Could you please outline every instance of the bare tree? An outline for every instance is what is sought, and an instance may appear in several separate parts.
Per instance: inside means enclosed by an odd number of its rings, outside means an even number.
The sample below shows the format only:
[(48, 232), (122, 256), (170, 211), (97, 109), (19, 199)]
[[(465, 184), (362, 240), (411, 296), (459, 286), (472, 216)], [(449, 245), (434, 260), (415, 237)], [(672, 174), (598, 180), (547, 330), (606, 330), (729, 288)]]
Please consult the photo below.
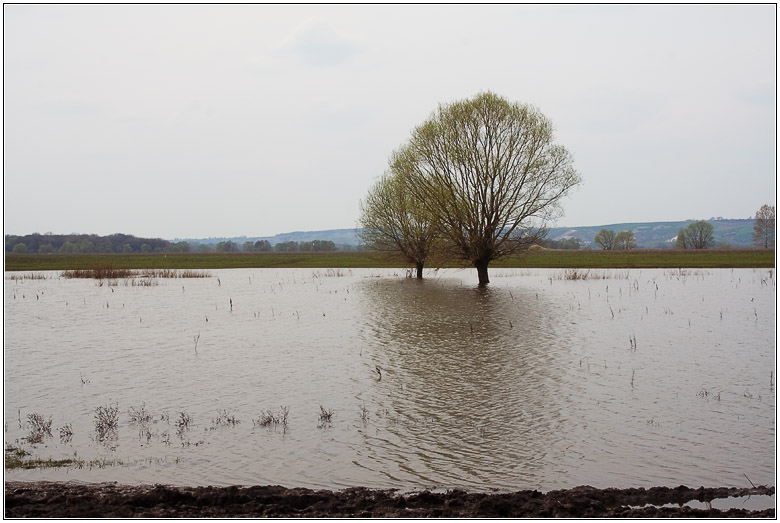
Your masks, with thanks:
[(756, 212), (752, 238), (755, 245), (759, 247), (767, 248), (774, 247), (775, 243), (775, 231), (776, 211), (774, 206), (764, 205)]
[(360, 215), (359, 224), (362, 229), (359, 234), (364, 244), (373, 249), (398, 252), (406, 260), (415, 265), (417, 278), (422, 278), (424, 264), (432, 253), (436, 239), (437, 227), (421, 205), (412, 197), (404, 184), (404, 178), (391, 173), (386, 173), (373, 186), (364, 200), (360, 202)]
[(402, 173), (410, 192), (439, 223), (441, 232), (452, 252), (476, 267), (480, 286), (489, 283), (488, 266), (492, 260), (527, 248), (546, 234), (548, 222), (561, 215), (560, 200), (581, 180), (573, 165), (572, 155), (563, 147), (553, 144), (553, 125), (537, 108), (510, 102), (488, 91), (471, 99), (440, 106), (428, 120), (413, 130), (410, 140), (392, 155), (391, 164), (396, 172)]
[(601, 229), (594, 238), (594, 242), (598, 245), (604, 250), (610, 250), (614, 248), (615, 236), (614, 230)]

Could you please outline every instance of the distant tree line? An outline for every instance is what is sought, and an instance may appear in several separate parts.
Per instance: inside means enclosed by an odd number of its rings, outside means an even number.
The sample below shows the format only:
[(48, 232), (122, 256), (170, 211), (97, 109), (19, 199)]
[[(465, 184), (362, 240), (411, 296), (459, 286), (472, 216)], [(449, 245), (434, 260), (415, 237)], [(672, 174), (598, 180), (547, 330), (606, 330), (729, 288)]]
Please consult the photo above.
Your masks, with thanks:
[(354, 250), (353, 246), (343, 245), (338, 247), (333, 241), (319, 240), (297, 242), (293, 241), (277, 243), (275, 247), (268, 240), (248, 241), (241, 245), (229, 240), (219, 242), (215, 245), (202, 243), (191, 244), (185, 241), (173, 242), (161, 239), (141, 238), (124, 234), (116, 234), (105, 236), (82, 234), (59, 235), (34, 233), (29, 235), (5, 235), (5, 252), (22, 254), (75, 253), (81, 254), (92, 253), (119, 253), (123, 254), (142, 253), (173, 253), (197, 251), (202, 252), (325, 252), (340, 250)]
[(325, 240), (318, 240), (297, 242), (295, 241), (279, 242), (274, 246), (267, 240), (259, 240), (255, 242), (249, 241), (245, 242), (240, 246), (236, 243), (232, 241), (224, 241), (217, 244), (215, 250), (219, 252), (270, 252), (274, 251), (279, 252), (328, 252), (338, 250), (336, 245), (333, 241)]
[(5, 252), (24, 253), (135, 253), (189, 252), (191, 246), (186, 242), (173, 242), (157, 238), (142, 238), (124, 234), (116, 234), (105, 236), (100, 236), (92, 234), (76, 234), (62, 235), (33, 233), (29, 235), (20, 236), (14, 235), (5, 235)]

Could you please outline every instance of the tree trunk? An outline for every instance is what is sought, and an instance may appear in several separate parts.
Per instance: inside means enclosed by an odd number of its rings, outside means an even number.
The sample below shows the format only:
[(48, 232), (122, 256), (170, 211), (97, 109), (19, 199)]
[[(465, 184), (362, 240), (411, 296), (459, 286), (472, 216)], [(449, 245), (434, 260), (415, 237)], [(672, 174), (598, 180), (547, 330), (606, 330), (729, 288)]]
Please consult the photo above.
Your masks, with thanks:
[(487, 285), (489, 283), (488, 270), (488, 261), (477, 260), (473, 263), (477, 269), (478, 274), (479, 284), (481, 286)]
[(416, 265), (416, 272), (418, 280), (423, 278), (423, 262), (417, 262)]

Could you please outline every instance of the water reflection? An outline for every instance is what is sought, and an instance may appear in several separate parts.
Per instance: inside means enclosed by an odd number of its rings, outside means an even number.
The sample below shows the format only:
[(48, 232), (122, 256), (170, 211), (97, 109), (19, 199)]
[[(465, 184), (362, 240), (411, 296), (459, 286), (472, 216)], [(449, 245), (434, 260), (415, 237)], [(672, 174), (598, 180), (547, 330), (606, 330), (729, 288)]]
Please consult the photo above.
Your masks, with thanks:
[[(421, 281), (412, 280), (380, 280), (362, 282), (363, 341), (372, 349), (371, 360), (383, 370), (383, 378), (375, 384), (388, 412), (397, 414), (404, 428), (395, 432), (399, 452), (409, 460), (408, 468), (423, 481), (433, 479), (478, 485), (485, 482), (494, 485), (525, 483), (532, 484), (541, 476), (547, 450), (561, 437), (560, 401), (561, 395), (559, 353), (560, 326), (544, 296), (517, 289), (463, 287), (458, 280)], [(372, 434), (373, 444), (382, 444)]]

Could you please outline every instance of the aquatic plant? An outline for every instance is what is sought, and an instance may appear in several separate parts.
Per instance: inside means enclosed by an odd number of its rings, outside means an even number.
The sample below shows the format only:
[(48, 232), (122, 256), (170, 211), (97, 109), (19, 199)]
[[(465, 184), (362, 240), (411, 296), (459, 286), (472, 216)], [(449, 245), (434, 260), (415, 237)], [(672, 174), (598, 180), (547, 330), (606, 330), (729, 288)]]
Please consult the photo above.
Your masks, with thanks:
[(332, 409), (326, 409), (320, 404), (320, 410), (318, 428), (322, 428), (330, 426), (334, 412)]
[(181, 433), (185, 430), (189, 428), (192, 423), (192, 417), (184, 411), (180, 411), (180, 415), (178, 420), (176, 420), (175, 424), (177, 428), (177, 432)]
[(46, 421), (43, 416), (37, 413), (33, 413), (28, 415), (28, 422), (33, 432), (39, 432), (51, 436), (51, 430), (52, 420), (50, 416)]
[(116, 436), (116, 432), (118, 428), (118, 417), (119, 411), (118, 404), (111, 405), (110, 405), (96, 407), (94, 419), (95, 423), (95, 429), (99, 440), (103, 440), (111, 436)]
[(71, 440), (73, 436), (73, 432), (71, 423), (67, 423), (67, 424), (63, 426), (58, 429), (59, 431), (61, 442), (67, 443)]
[(286, 430), (288, 423), (289, 407), (283, 405), (276, 413), (270, 410), (262, 411), (260, 416), (257, 420), (253, 420), (253, 425), (262, 427), (281, 426)]
[(142, 424), (151, 422), (152, 416), (150, 412), (146, 410), (144, 402), (138, 409), (131, 406), (128, 410), (128, 414), (130, 418), (131, 423), (140, 423)]
[(216, 412), (218, 412), (218, 416), (213, 420), (213, 424), (217, 426), (225, 426), (229, 425), (234, 426), (241, 422), (235, 416), (231, 414), (225, 409), (221, 409)]

